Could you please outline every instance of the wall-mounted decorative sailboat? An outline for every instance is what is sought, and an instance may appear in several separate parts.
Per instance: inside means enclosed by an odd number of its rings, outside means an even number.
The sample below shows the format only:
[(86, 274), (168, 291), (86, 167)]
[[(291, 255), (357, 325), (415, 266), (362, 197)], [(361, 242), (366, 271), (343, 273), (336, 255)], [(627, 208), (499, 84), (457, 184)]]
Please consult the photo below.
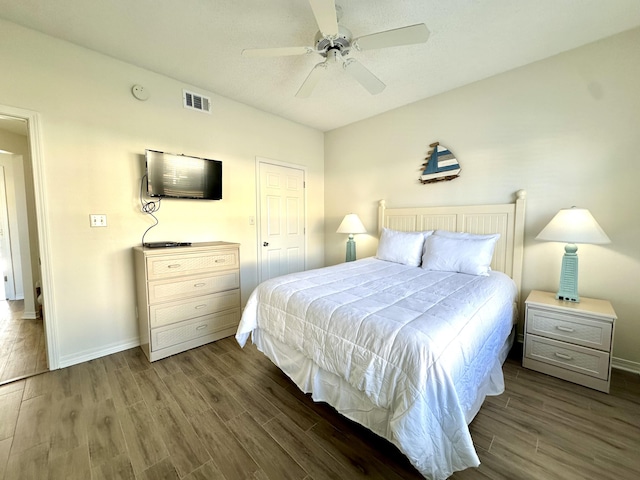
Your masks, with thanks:
[(430, 150), (426, 158), (427, 162), (423, 166), (425, 167), (420, 178), (421, 183), (431, 183), (439, 181), (451, 180), (460, 176), (461, 168), (457, 160), (449, 149), (439, 144), (439, 141), (430, 145)]

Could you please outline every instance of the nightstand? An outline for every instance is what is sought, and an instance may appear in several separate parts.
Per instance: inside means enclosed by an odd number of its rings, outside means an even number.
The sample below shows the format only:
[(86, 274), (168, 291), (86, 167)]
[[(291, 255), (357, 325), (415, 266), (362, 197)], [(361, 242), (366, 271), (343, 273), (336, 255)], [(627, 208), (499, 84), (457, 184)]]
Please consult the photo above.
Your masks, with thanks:
[(557, 300), (554, 293), (533, 290), (525, 302), (525, 334), (523, 363), (524, 367), (608, 393), (610, 388), (611, 360), (616, 314), (609, 301), (581, 297), (579, 304)]

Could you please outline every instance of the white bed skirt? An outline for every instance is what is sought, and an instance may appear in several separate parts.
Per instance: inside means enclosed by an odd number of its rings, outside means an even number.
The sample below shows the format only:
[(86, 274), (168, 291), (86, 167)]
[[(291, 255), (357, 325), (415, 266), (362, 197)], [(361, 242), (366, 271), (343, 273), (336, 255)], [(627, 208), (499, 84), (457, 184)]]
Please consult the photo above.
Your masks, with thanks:
[[(391, 412), (376, 406), (361, 392), (352, 387), (348, 382), (334, 374), (324, 370), (301, 353), (288, 347), (259, 328), (252, 331), (252, 342), (305, 393), (311, 393), (314, 401), (328, 403), (344, 416), (366, 427), (370, 430), (393, 443), (402, 450), (401, 446), (393, 441), (390, 429)], [(504, 381), (502, 366), (513, 344), (515, 333), (515, 326), (502, 348), (499, 357), (479, 388), (476, 400), (465, 414), (467, 424), (472, 422), (487, 395), (500, 395), (504, 390)]]

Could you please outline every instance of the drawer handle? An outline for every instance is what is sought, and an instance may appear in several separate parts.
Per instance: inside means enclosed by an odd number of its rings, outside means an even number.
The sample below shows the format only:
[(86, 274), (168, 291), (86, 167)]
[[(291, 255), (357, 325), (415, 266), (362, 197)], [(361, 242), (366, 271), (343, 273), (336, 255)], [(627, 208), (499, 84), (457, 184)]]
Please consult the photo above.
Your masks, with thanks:
[(172, 264), (167, 266), (169, 267), (167, 268), (178, 268), (182, 265), (180, 264)]
[(202, 287), (206, 285), (206, 283), (198, 283), (194, 284), (194, 287)]
[(196, 326), (196, 330), (202, 330), (206, 328), (208, 326), (206, 325), (201, 325), (197, 327)]
[(573, 333), (575, 329), (558, 325), (556, 328), (557, 329), (564, 332)]
[(555, 352), (555, 356), (556, 356), (562, 359), (567, 360), (573, 360), (573, 357), (569, 355), (559, 352)]
[(201, 309), (206, 307), (208, 305), (204, 304), (200, 304), (202, 305), (198, 305), (193, 308), (197, 309)]
[(217, 259), (216, 258), (215, 263), (225, 263), (225, 259)]

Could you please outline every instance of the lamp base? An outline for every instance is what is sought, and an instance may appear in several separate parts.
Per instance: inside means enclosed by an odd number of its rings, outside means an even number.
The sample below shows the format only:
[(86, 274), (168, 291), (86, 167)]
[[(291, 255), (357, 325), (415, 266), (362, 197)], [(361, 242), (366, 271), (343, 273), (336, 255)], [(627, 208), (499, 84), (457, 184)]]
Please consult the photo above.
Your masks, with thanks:
[(355, 261), (356, 259), (356, 245), (352, 235), (349, 235), (348, 242), (347, 240), (346, 247), (346, 262)]
[(565, 247), (565, 253), (562, 260), (562, 265), (559, 289), (556, 295), (556, 299), (571, 302), (578, 303), (580, 300), (577, 287), (578, 281), (578, 265), (577, 246), (574, 244), (567, 244)]

